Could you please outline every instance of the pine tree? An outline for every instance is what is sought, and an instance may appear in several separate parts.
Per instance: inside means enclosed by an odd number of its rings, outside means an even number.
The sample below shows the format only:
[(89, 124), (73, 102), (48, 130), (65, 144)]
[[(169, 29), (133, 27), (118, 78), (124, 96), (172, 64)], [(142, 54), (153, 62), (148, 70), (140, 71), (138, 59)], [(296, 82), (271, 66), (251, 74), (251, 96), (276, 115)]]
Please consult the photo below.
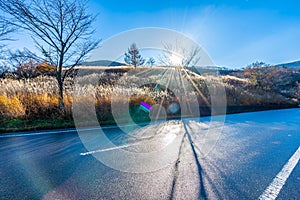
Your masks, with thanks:
[(139, 51), (135, 43), (133, 43), (128, 50), (127, 54), (126, 52), (125, 54), (124, 61), (128, 64), (134, 66), (136, 69), (136, 65), (137, 66), (143, 65), (145, 61), (139, 53)]

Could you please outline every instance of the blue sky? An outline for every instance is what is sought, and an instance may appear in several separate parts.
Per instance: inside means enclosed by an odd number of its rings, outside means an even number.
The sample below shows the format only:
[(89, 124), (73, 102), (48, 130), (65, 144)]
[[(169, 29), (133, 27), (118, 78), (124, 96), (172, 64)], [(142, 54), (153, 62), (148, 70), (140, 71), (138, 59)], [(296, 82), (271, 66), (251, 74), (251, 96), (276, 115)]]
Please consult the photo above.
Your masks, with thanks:
[[(96, 36), (100, 38), (104, 41), (114, 35), (130, 29), (146, 27), (159, 27), (171, 29), (181, 32), (192, 38), (202, 46), (210, 56), (216, 65), (231, 67), (244, 67), (249, 64), (256, 61), (263, 61), (271, 64), (275, 64), (297, 60), (300, 60), (300, 14), (299, 10), (300, 4), (298, 1), (281, 0), (277, 1), (273, 0), (202, 0), (195, 1), (185, 0), (125, 1), (108, 0), (90, 0), (89, 5), (90, 12), (99, 14), (97, 20), (94, 25), (97, 29)], [(22, 39), (14, 43), (16, 43), (30, 46), (30, 41), (20, 37)]]

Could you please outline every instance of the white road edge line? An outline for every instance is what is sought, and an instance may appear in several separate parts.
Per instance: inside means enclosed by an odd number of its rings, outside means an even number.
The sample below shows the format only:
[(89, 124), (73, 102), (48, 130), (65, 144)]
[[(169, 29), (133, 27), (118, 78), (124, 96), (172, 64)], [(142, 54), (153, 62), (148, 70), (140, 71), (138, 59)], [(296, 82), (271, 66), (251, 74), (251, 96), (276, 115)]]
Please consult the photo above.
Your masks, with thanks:
[(259, 200), (275, 200), (277, 197), (286, 181), (289, 177), (295, 167), (299, 161), (300, 157), (300, 145), (299, 148), (297, 150), (289, 160), (284, 166), (282, 169), (273, 180), (271, 184), (270, 184), (259, 198)]
[[(9, 134), (11, 133), (5, 134), (4, 132), (4, 135), (0, 135), (0, 138), (18, 137), (30, 136), (41, 135), (53, 134), (62, 133), (75, 132), (78, 130), (76, 129), (68, 129), (70, 130), (65, 130), (49, 131), (35, 132), (31, 133), (27, 133), (21, 134), (23, 133)], [(84, 129), (80, 129), (83, 131), (90, 131), (99, 129), (101, 128), (88, 128)]]
[[(112, 128), (125, 127), (135, 126), (130, 124), (129, 125), (115, 126), (107, 126), (99, 127), (81, 128), (73, 128), (66, 130), (60, 130), (48, 131), (44, 131), (28, 133), (18, 133), (14, 134), (10, 133), (4, 133), (0, 134), (0, 138), (18, 137), (30, 136), (41, 135), (54, 134), (61, 133), (65, 133), (81, 131), (87, 131), (100, 130)], [(144, 123), (142, 123), (138, 125), (144, 125)]]

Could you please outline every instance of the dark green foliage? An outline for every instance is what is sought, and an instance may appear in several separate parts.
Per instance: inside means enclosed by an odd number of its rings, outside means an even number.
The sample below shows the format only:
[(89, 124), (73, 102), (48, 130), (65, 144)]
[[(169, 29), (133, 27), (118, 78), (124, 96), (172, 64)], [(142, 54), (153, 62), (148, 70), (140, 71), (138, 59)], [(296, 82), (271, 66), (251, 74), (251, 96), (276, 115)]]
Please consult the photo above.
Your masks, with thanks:
[(128, 50), (127, 54), (126, 52), (125, 54), (124, 61), (128, 64), (134, 66), (134, 67), (143, 65), (145, 61), (145, 59), (143, 59), (139, 52), (139, 49), (138, 49), (136, 44), (134, 43), (133, 43)]

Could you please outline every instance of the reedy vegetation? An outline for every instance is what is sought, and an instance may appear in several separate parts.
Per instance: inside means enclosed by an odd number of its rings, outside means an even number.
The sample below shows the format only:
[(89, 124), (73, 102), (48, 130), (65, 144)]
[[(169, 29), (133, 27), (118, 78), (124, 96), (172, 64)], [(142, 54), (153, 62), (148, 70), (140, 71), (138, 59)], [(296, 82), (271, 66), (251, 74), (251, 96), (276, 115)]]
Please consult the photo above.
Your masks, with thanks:
[[(65, 84), (64, 93), (65, 115), (62, 116), (58, 107), (59, 99), (59, 92), (55, 82), (55, 78), (48, 76), (41, 76), (31, 79), (16, 80), (10, 79), (0, 79), (0, 116), (1, 120), (14, 119), (28, 119), (26, 120), (43, 119), (72, 118), (72, 107), (74, 87), (76, 86), (79, 98), (75, 100), (84, 106), (87, 101), (92, 101), (95, 105), (97, 114), (99, 121), (113, 120), (111, 112), (111, 102), (127, 103), (132, 107), (138, 107), (142, 100), (152, 105), (157, 103), (167, 107), (172, 102), (178, 102), (178, 98), (173, 94), (166, 90), (156, 90), (148, 86), (140, 86), (139, 83), (144, 82), (154, 82), (161, 77), (157, 73), (143, 78), (130, 75), (126, 73), (122, 74), (102, 72), (76, 77), (76, 85), (73, 79), (67, 78)], [(257, 85), (249, 78), (238, 78), (230, 75), (217, 77), (216, 76), (191, 76), (192, 79), (209, 103), (210, 97), (206, 84), (211, 82), (213, 86), (221, 83), (226, 91), (226, 99), (228, 105), (246, 105), (295, 104), (300, 99), (288, 98), (279, 93), (261, 88), (257, 88)], [(199, 105), (206, 106), (196, 91), (186, 93), (185, 101), (192, 103), (198, 101)], [(124, 96), (129, 96), (129, 99), (125, 99)], [(194, 100), (195, 94), (198, 99)]]

